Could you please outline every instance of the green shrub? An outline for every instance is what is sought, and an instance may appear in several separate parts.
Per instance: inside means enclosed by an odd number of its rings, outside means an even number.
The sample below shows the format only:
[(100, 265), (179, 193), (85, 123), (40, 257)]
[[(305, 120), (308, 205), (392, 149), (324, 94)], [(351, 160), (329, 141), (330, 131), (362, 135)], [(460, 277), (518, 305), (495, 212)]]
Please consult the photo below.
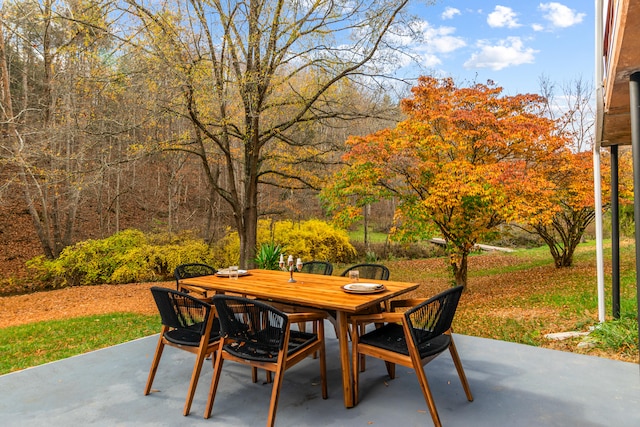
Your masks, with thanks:
[(21, 294), (32, 292), (41, 288), (35, 286), (33, 281), (26, 277), (10, 277), (6, 278), (0, 277), (0, 296), (5, 296)]
[(368, 263), (376, 263), (379, 261), (378, 256), (375, 251), (371, 250), (365, 252), (365, 262)]
[(400, 243), (396, 242), (374, 243), (369, 243), (369, 249), (368, 251), (363, 242), (351, 242), (356, 250), (358, 257), (366, 262), (380, 262), (381, 260), (402, 259), (420, 259), (444, 256), (444, 250), (438, 246), (427, 242), (423, 243)]
[(484, 241), (478, 243), (502, 247), (515, 248), (533, 248), (545, 245), (544, 241), (537, 234), (528, 232), (515, 225), (509, 224), (504, 224), (499, 227), (499, 232), (491, 239)]
[(607, 350), (611, 350), (630, 355), (637, 353), (638, 329), (638, 322), (635, 314), (627, 314), (618, 319), (610, 320), (600, 324), (592, 331), (587, 340), (593, 343), (598, 347)]
[(255, 261), (258, 268), (270, 270), (279, 270), (279, 261), (282, 251), (279, 245), (272, 243), (263, 243), (258, 250), (256, 256)]
[(209, 248), (206, 243), (193, 237), (188, 233), (177, 235), (145, 234), (138, 230), (124, 230), (104, 239), (83, 241), (66, 248), (56, 260), (50, 260), (40, 256), (28, 261), (27, 265), (35, 274), (36, 278), (54, 288), (78, 285), (113, 284), (165, 280), (170, 279), (176, 266), (183, 263), (192, 262), (210, 263), (212, 258)]

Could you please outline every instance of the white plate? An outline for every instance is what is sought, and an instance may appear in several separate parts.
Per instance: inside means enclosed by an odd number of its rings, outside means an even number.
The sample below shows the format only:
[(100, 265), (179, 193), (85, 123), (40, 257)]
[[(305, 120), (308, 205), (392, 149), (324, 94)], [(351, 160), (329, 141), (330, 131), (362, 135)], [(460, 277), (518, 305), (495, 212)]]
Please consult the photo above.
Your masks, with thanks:
[[(229, 270), (227, 269), (221, 269), (215, 274), (218, 276), (224, 277), (228, 277), (229, 275)], [(247, 270), (238, 270), (238, 276), (242, 276), (247, 275), (249, 274)]]
[(371, 283), (353, 283), (342, 286), (342, 288), (345, 292), (354, 293), (374, 293), (381, 292), (386, 290), (385, 286), (381, 284)]

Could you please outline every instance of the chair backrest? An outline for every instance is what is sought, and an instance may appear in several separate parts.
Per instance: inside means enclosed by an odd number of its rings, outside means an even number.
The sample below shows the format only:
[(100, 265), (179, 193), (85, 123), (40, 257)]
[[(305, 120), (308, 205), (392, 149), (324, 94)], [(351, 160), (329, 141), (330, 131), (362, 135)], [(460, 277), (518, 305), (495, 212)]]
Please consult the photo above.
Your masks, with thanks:
[(358, 270), (360, 278), (368, 279), (381, 280), (388, 280), (390, 275), (389, 269), (385, 266), (380, 264), (363, 263), (352, 266), (348, 268), (340, 275), (346, 278), (351, 270)]
[(301, 271), (306, 273), (326, 275), (332, 275), (333, 271), (333, 266), (331, 263), (322, 261), (310, 261), (304, 263)]
[(174, 276), (176, 280), (176, 284), (178, 287), (178, 282), (183, 279), (215, 274), (218, 271), (214, 268), (206, 264), (198, 263), (185, 263), (187, 264), (182, 264), (176, 267), (174, 271)]
[(215, 295), (213, 301), (220, 324), (221, 335), (226, 338), (232, 338), (236, 343), (224, 348), (229, 352), (245, 359), (273, 362), (277, 361), (278, 352), (284, 348), (285, 335), (288, 329), (288, 319), (285, 313), (263, 302), (239, 296), (223, 295)]
[(406, 322), (410, 327), (413, 339), (417, 347), (422, 343), (440, 335), (450, 329), (458, 304), (461, 295), (463, 290), (463, 286), (459, 286), (449, 289), (408, 310), (404, 313)]
[(161, 318), (162, 324), (171, 328), (178, 329), (185, 329), (202, 334), (205, 334), (206, 325), (210, 315), (212, 306), (205, 302), (188, 294), (172, 289), (153, 286), (151, 290), (154, 300), (158, 308)]

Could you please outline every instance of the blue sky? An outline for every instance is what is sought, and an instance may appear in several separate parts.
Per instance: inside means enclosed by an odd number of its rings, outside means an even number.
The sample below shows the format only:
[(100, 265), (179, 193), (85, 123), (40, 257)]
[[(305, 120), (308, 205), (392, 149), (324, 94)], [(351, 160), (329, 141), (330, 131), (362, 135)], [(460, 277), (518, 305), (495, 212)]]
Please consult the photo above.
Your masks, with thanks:
[[(543, 74), (559, 86), (579, 78), (592, 84), (594, 73), (594, 1), (580, 0), (542, 1), (520, 0), (516, 1), (494, 0), (438, 0), (434, 5), (427, 5), (422, 1), (414, 3), (412, 12), (422, 19), (419, 28), (424, 37), (422, 43), (412, 44), (411, 49), (419, 55), (422, 68), (432, 75), (453, 77), (459, 86), (474, 82), (485, 83), (489, 78), (504, 88), (504, 94), (539, 93), (539, 79)], [(416, 72), (406, 68), (399, 72), (408, 76)]]

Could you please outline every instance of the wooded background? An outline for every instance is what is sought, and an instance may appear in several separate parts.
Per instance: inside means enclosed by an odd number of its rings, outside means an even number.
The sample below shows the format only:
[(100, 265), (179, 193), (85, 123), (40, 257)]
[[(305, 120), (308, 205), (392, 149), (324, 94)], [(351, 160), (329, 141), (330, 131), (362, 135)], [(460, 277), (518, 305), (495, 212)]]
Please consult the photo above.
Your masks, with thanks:
[[(465, 89), (449, 79), (424, 78), (402, 81), (392, 74), (398, 63), (417, 60), (401, 45), (405, 39), (421, 37), (405, 10), (408, 0), (305, 1), (255, 0), (224, 2), (217, 0), (11, 0), (0, 5), (0, 232), (5, 243), (0, 256), (0, 280), (14, 273), (25, 260), (38, 253), (52, 259), (75, 241), (108, 236), (126, 228), (175, 233), (190, 229), (207, 242), (215, 242), (230, 229), (238, 231), (240, 266), (252, 267), (257, 246), (257, 225), (259, 217), (294, 220), (325, 216), (317, 194), (328, 187), (324, 202), (343, 209), (343, 219), (358, 219), (366, 211), (379, 229), (422, 238), (437, 231), (447, 240), (457, 280), (466, 281), (466, 255), (478, 242), (495, 234), (503, 223), (515, 222), (544, 238), (559, 268), (571, 265), (572, 253), (595, 214), (589, 152), (593, 142), (592, 86), (579, 80), (562, 88), (560, 97), (550, 79), (541, 77), (541, 95), (504, 96), (493, 83), (468, 82)], [(364, 142), (376, 140), (367, 159), (360, 144), (345, 145), (361, 136)], [(418, 99), (420, 87), (433, 86), (432, 102)], [(398, 122), (408, 130), (399, 137), (389, 138)], [(379, 153), (396, 151), (387, 161), (380, 162)], [(511, 183), (509, 191), (494, 192), (504, 182)], [(404, 182), (415, 192), (402, 193)], [(624, 185), (623, 195), (630, 194), (630, 185)], [(386, 172), (378, 177), (370, 173), (379, 170)]]

